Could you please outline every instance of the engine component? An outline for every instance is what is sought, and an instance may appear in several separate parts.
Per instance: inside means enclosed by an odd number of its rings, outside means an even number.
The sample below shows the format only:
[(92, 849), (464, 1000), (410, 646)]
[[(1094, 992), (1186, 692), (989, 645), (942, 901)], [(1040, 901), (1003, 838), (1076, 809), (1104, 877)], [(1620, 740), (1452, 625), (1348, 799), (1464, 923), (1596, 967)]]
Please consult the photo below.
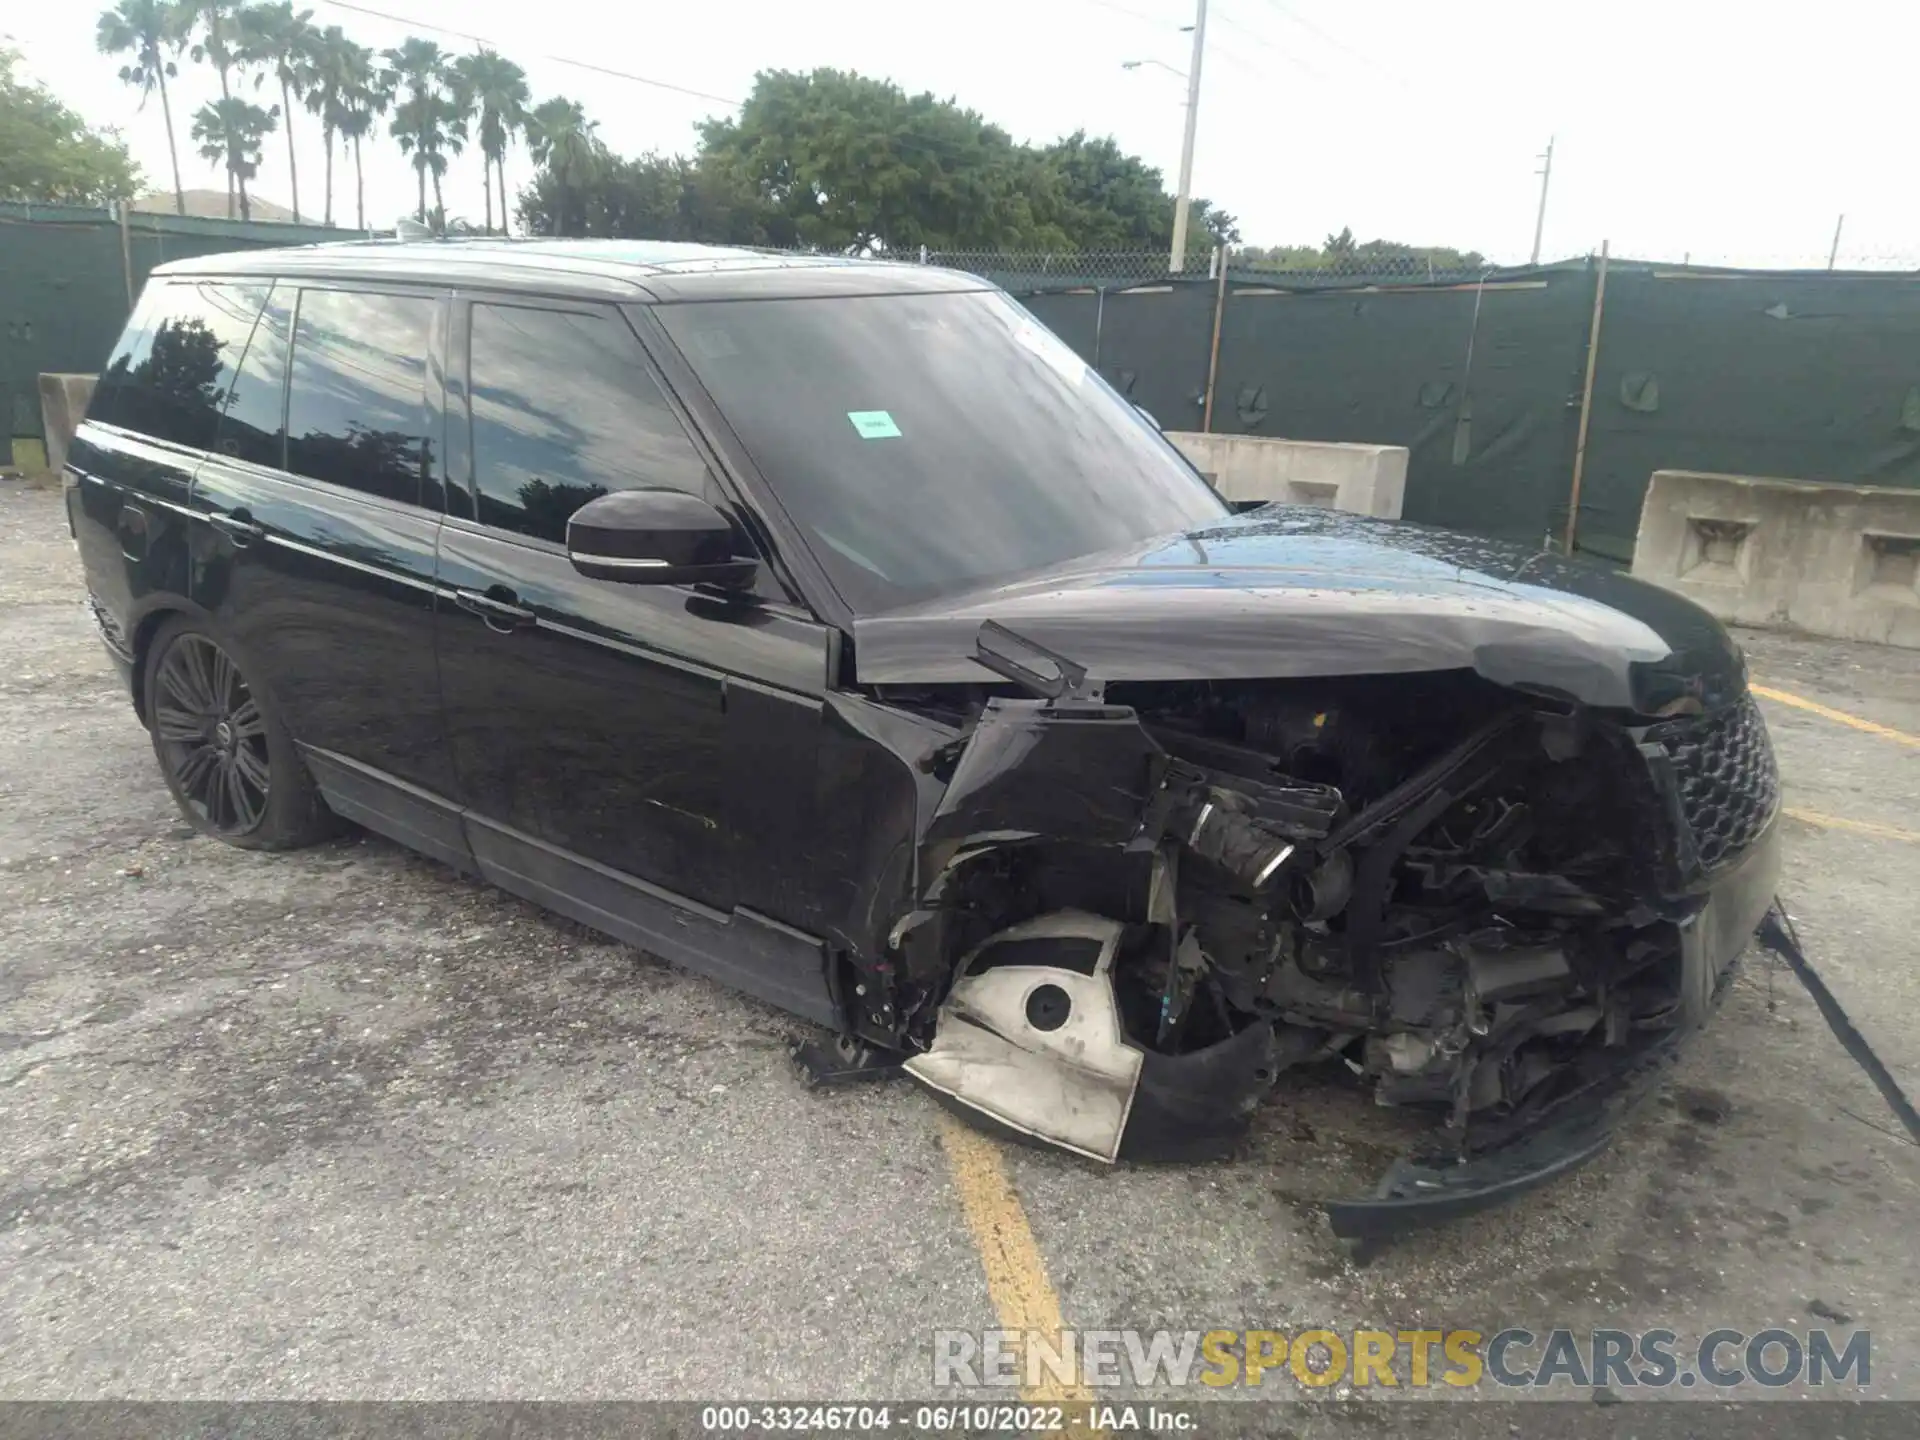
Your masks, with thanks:
[(1242, 812), (1240, 796), (1214, 787), (1195, 797), (1196, 807), (1182, 837), (1190, 850), (1226, 870), (1250, 890), (1259, 893), (1270, 888), (1296, 850), (1295, 845)]
[(1563, 990), (1574, 976), (1563, 947), (1556, 944), (1499, 948), (1464, 943), (1458, 948), (1465, 959), (1472, 991), (1483, 1004), (1518, 1000)]
[(1337, 849), (1312, 869), (1296, 875), (1294, 890), (1294, 911), (1300, 919), (1310, 922), (1325, 921), (1341, 911), (1351, 896), (1353, 880), (1353, 866), (1350, 852)]

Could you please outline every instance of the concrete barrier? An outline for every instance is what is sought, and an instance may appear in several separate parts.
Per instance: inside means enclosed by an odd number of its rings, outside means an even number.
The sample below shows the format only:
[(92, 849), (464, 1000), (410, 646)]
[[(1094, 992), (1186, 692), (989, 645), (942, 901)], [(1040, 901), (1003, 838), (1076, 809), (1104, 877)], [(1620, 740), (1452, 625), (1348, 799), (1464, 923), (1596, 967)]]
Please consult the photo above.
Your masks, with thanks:
[(63, 469), (68, 449), (93, 393), (97, 379), (97, 375), (41, 373), (38, 377), (47, 467), (57, 474)]
[(1818, 635), (1920, 648), (1920, 490), (1807, 482), (1661, 470), (1652, 476), (1640, 519), (1632, 569), (1635, 574), (1691, 598), (1725, 621), (1759, 626), (1790, 627)]
[(1397, 446), (1300, 441), (1255, 436), (1169, 431), (1167, 436), (1228, 500), (1313, 504), (1354, 513), (1396, 519), (1402, 514), (1409, 451)]

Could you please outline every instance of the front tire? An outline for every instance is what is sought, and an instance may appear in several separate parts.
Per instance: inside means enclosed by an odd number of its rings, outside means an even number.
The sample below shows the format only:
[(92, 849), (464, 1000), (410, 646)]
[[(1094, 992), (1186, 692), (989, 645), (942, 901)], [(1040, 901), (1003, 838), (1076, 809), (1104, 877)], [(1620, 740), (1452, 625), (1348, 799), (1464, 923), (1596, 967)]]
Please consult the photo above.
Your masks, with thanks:
[(264, 694), (254, 686), (228, 651), (205, 627), (183, 616), (164, 623), (151, 645), (145, 672), (146, 711), (154, 747), (165, 781), (183, 815), (197, 829), (240, 848), (268, 850), (296, 849), (327, 837), (334, 823), (291, 739)]

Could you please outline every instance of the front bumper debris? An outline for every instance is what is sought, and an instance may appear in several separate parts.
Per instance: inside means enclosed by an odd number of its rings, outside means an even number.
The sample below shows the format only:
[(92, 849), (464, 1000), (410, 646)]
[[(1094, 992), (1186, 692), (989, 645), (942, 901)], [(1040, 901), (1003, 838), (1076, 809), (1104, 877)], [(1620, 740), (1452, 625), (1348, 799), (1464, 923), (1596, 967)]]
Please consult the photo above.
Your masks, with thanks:
[(1779, 827), (1777, 818), (1735, 864), (1716, 874), (1704, 906), (1682, 930), (1684, 1012), (1680, 1026), (1627, 1056), (1615, 1071), (1561, 1102), (1531, 1125), (1464, 1159), (1414, 1155), (1395, 1161), (1370, 1197), (1331, 1202), (1327, 1212), (1335, 1235), (1350, 1241), (1375, 1241), (1498, 1206), (1581, 1165), (1604, 1149), (1618, 1129), (1656, 1092), (1669, 1067), (1723, 996), (1735, 963), (1767, 914), (1779, 874)]

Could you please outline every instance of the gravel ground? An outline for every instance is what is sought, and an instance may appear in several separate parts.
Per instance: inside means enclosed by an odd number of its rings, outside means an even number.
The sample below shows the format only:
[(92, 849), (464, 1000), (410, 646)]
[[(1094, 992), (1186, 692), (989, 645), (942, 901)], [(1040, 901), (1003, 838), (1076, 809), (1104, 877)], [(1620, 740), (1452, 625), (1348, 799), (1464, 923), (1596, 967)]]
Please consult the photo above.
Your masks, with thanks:
[[(796, 1022), (366, 836), (270, 858), (200, 839), (176, 817), (135, 716), (88, 623), (57, 492), (0, 481), (0, 1328), (0, 1398), (705, 1398), (926, 1395), (933, 1329), (992, 1327), (996, 1313), (926, 1098), (903, 1084), (809, 1093), (783, 1053)], [(1920, 1201), (1920, 1160), (1789, 976), (1755, 960), (1655, 1106), (1595, 1165), (1516, 1204), (1356, 1265), (1327, 1232), (1316, 1201), (1369, 1186), (1408, 1130), (1333, 1081), (1313, 1080), (1266, 1108), (1246, 1154), (1220, 1166), (1107, 1169), (1048, 1152), (1010, 1151), (1007, 1163), (1069, 1326), (1670, 1327), (1682, 1333), (1820, 1324), (1814, 1304), (1872, 1329), (1874, 1390), (1920, 1398), (1920, 1260), (1906, 1240)], [(1786, 890), (1813, 954), (1912, 1089), (1920, 1088), (1913, 935), (1920, 932), (1920, 844), (1792, 820)], [(1793, 806), (1813, 814), (1920, 829), (1920, 751), (1769, 702)], [(1920, 655), (1752, 634), (1757, 678), (1911, 733), (1920, 733)]]

